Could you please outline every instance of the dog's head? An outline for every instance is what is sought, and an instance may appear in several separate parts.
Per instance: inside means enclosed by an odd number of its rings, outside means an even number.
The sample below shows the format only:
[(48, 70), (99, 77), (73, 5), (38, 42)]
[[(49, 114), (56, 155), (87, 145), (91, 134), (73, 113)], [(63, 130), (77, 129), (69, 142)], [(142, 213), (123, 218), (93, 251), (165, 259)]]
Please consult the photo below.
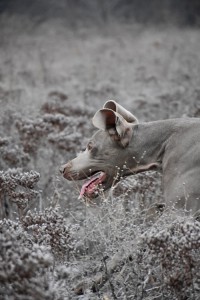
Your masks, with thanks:
[(87, 181), (83, 184), (80, 195), (81, 197), (85, 196), (92, 198), (98, 195), (99, 188), (106, 190), (117, 183), (121, 178), (130, 174), (129, 165), (129, 160), (131, 155), (129, 152), (129, 144), (132, 138), (133, 130), (133, 126), (138, 123), (137, 119), (128, 111), (114, 101), (110, 100), (105, 103), (104, 107), (95, 114), (92, 121), (95, 127), (99, 129), (91, 138), (84, 152), (80, 153), (77, 157), (72, 160), (65, 165), (61, 167), (61, 171), (65, 179), (72, 180), (76, 180), (87, 179)]

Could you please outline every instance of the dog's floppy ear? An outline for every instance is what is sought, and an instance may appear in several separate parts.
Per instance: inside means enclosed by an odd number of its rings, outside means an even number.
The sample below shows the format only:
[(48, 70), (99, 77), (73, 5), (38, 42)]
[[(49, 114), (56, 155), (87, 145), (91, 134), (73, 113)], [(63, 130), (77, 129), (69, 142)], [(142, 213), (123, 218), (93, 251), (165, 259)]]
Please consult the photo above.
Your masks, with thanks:
[(93, 125), (99, 129), (103, 130), (108, 132), (111, 137), (114, 141), (118, 141), (124, 147), (128, 146), (132, 136), (132, 124), (128, 123), (120, 114), (112, 110), (107, 108), (100, 109), (102, 110), (97, 111), (93, 118)]
[(137, 118), (130, 112), (116, 102), (117, 101), (112, 100), (108, 100), (104, 105), (103, 108), (107, 108), (110, 109), (119, 114), (129, 123), (136, 123), (137, 125), (138, 121)]

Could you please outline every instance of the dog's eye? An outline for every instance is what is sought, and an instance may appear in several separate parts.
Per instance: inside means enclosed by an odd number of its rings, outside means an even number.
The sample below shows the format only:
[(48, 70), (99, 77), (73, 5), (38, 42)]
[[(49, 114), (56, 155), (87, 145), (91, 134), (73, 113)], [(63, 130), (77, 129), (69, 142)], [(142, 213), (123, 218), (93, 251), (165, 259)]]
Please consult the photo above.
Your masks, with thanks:
[(90, 141), (87, 146), (87, 148), (89, 151), (93, 149), (93, 145)]

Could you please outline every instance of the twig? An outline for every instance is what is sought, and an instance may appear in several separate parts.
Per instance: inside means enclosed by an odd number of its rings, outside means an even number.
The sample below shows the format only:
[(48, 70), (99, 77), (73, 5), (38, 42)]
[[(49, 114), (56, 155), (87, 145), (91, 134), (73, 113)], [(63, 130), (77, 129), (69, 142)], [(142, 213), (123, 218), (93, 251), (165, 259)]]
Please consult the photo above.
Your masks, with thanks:
[(106, 260), (106, 258), (103, 258), (103, 262), (105, 267), (105, 273), (108, 279), (108, 281), (110, 285), (111, 291), (114, 299), (117, 300), (117, 298), (115, 294), (114, 287), (110, 279), (110, 273), (108, 271)]

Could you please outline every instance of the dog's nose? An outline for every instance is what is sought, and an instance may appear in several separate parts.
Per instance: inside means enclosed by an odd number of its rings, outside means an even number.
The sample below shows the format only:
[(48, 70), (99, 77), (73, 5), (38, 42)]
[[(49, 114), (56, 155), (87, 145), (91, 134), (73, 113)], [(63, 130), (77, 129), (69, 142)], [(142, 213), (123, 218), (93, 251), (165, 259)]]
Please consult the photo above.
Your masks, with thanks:
[(59, 168), (61, 174), (66, 178), (68, 178), (70, 176), (72, 165), (71, 161), (69, 162), (68, 163), (61, 166), (60, 169)]
[(64, 174), (65, 168), (65, 166), (61, 166), (59, 170), (61, 174)]

